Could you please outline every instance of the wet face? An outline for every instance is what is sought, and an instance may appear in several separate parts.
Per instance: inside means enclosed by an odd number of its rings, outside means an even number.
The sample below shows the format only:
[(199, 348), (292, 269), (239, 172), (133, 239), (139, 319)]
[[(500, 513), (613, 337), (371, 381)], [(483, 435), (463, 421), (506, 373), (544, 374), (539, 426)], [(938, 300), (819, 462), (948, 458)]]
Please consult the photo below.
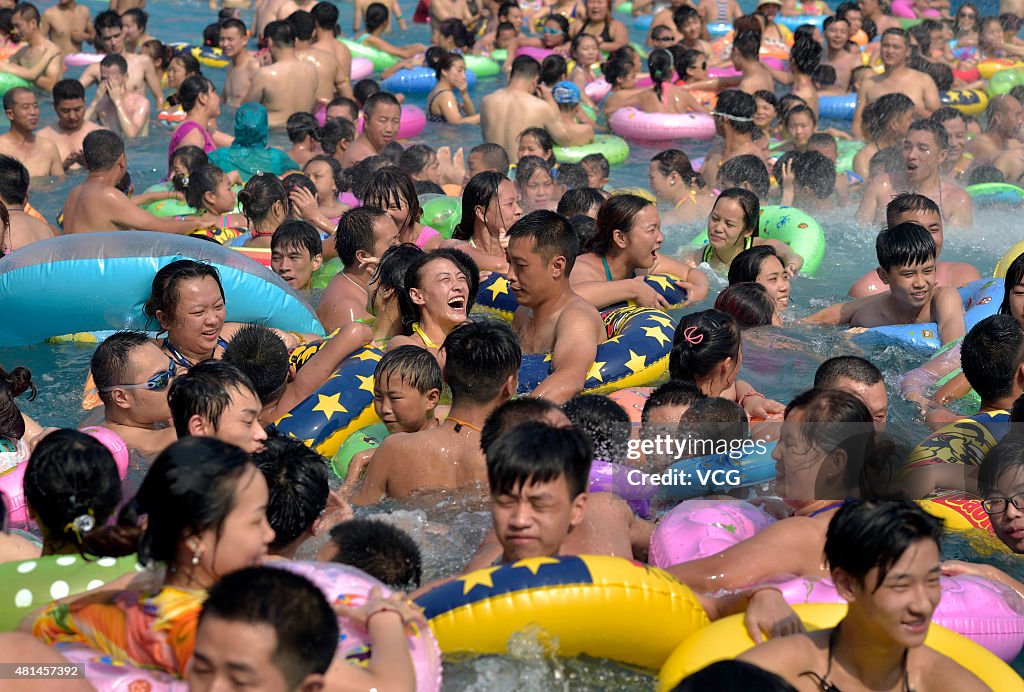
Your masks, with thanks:
[(454, 60), (451, 67), (444, 75), (452, 86), (461, 90), (466, 90), (468, 83), (466, 73), (466, 67), (463, 60)]
[(546, 151), (541, 145), (537, 138), (532, 133), (521, 137), (519, 141), (519, 146), (517, 152), (518, 159), (530, 155), (546, 159), (551, 155), (551, 151)]
[(744, 217), (743, 210), (738, 200), (731, 198), (720, 198), (713, 207), (707, 226), (709, 242), (716, 250), (738, 246), (744, 238), (752, 234), (753, 229), (744, 227)]
[(550, 174), (545, 169), (537, 168), (533, 172), (522, 188), (522, 206), (525, 213), (543, 209), (554, 210), (558, 201), (555, 194), (554, 182)]
[(585, 65), (590, 65), (598, 61), (600, 57), (600, 52), (599, 45), (596, 39), (592, 38), (586, 38), (580, 40), (575, 53), (578, 63)]
[(14, 13), (11, 19), (15, 35), (23, 39), (26, 39), (38, 30), (38, 24), (34, 20), (30, 20), (20, 13)]
[(419, 270), (420, 287), (409, 289), (409, 295), (413, 302), (419, 306), (422, 314), (432, 316), (436, 323), (460, 324), (466, 321), (469, 288), (466, 276), (458, 266), (448, 259), (439, 258), (429, 262)]
[(677, 173), (673, 171), (668, 177), (663, 173), (658, 162), (652, 161), (649, 166), (649, 181), (651, 189), (655, 194), (659, 200), (664, 201), (674, 202), (676, 196), (680, 189), (680, 185), (681, 181)]
[(237, 27), (222, 28), (220, 33), (219, 44), (225, 56), (229, 58), (234, 58), (244, 51), (247, 38)]
[(267, 435), (259, 420), (262, 405), (255, 393), (248, 389), (235, 388), (230, 391), (230, 402), (223, 412), (217, 425), (212, 428), (212, 436), (220, 440), (234, 445), (253, 455), (263, 450)]
[(936, 259), (940, 256), (944, 241), (942, 218), (939, 213), (928, 210), (922, 210), (920, 211), (910, 211), (896, 215), (893, 219), (892, 225), (896, 225), (907, 222), (917, 223), (927, 229), (932, 236), (936, 246)]
[(933, 133), (919, 130), (915, 130), (908, 133), (903, 142), (903, 155), (907, 180), (912, 184), (921, 184), (936, 176), (940, 165), (945, 161), (946, 152), (940, 148)]
[(585, 4), (588, 19), (599, 22), (604, 20), (608, 17), (609, 11), (608, 0), (587, 0)]
[(962, 30), (969, 30), (975, 28), (976, 26), (978, 15), (976, 10), (972, 8), (962, 6), (956, 15), (957, 23), (961, 31)]
[(143, 33), (141, 29), (136, 22), (135, 18), (129, 15), (122, 17), (124, 41), (135, 44), (142, 35)]
[(800, 427), (804, 419), (802, 409), (794, 409), (786, 416), (778, 443), (771, 456), (776, 462), (775, 494), (787, 500), (806, 501), (831, 498), (820, 498), (817, 491), (819, 475), (828, 456), (825, 451), (806, 439), (801, 432)]
[(812, 117), (809, 113), (801, 112), (792, 115), (787, 122), (787, 129), (794, 143), (800, 148), (804, 148), (815, 130), (815, 124)]
[(564, 42), (564, 33), (558, 23), (549, 19), (543, 26), (542, 39), (545, 48), (555, 48)]
[(303, 169), (304, 173), (311, 179), (317, 189), (317, 195), (318, 201), (321, 205), (336, 200), (338, 192), (333, 170), (329, 164), (323, 161), (310, 161)]
[(414, 224), (417, 220), (411, 218), (409, 212), (409, 204), (398, 194), (393, 194), (387, 204), (387, 208), (385, 209), (395, 225), (399, 229), (404, 229), (409, 225)]
[(846, 22), (837, 20), (831, 24), (825, 31), (825, 37), (828, 44), (828, 48), (835, 52), (844, 49), (849, 40), (850, 32), (850, 25)]
[(516, 238), (509, 243), (506, 254), (509, 265), (508, 278), (510, 286), (520, 305), (529, 306), (537, 304), (547, 295), (553, 285), (559, 280), (554, 265), (555, 260), (564, 261), (557, 258), (546, 260), (536, 249), (536, 241), (532, 238)]
[(328, 107), (326, 115), (328, 119), (335, 118), (344, 118), (354, 123), (358, 118), (358, 112), (349, 104), (338, 104)]
[(491, 495), (491, 509), (496, 535), (503, 548), (505, 561), (515, 561), (530, 558), (556, 555), (572, 528), (582, 521), (585, 502), (584, 494), (571, 500), (567, 479), (563, 475), (547, 483), (526, 483), (509, 494)]
[(308, 290), (313, 273), (322, 265), (322, 254), (311, 257), (308, 248), (300, 246), (283, 247), (279, 246), (271, 252), (271, 269), (294, 289), (299, 290)]
[(888, 400), (886, 389), (883, 380), (873, 384), (867, 384), (845, 377), (839, 377), (835, 383), (834, 389), (841, 390), (853, 395), (860, 399), (868, 409), (872, 416), (874, 427), (877, 433), (883, 433), (886, 428)]
[(384, 378), (374, 380), (374, 409), (391, 434), (398, 432), (415, 432), (421, 429), (427, 420), (427, 413), (433, 409), (437, 402), (440, 392), (435, 388), (423, 394), (408, 382), (404, 382), (400, 373), (393, 371)]
[[(275, 535), (266, 518), (266, 510), (269, 497), (268, 487), (263, 475), (254, 465), (248, 463), (238, 479), (234, 490), (233, 507), (219, 527), (210, 527), (199, 534), (199, 560), (198, 569), (217, 577), (225, 575), (243, 568), (261, 564)], [(188, 545), (194, 539), (187, 539)], [(194, 554), (194, 548), (187, 551)]]
[(206, 692), (236, 690), (252, 690), (260, 692), (286, 692), (291, 689), (284, 677), (273, 661), (277, 643), (276, 631), (268, 624), (226, 620), (213, 615), (208, 615), (202, 619), (196, 633), (193, 662), (188, 675), (189, 688), (196, 692)]
[(949, 158), (954, 161), (959, 161), (965, 149), (968, 139), (968, 135), (966, 125), (962, 118), (958, 117), (946, 121), (942, 123), (946, 130), (949, 142)]
[(979, 40), (982, 45), (989, 47), (1000, 45), (1003, 41), (1003, 35), (1000, 24), (994, 21), (992, 22), (986, 22), (979, 32)]
[(216, 281), (211, 276), (177, 282), (178, 299), (170, 315), (158, 310), (157, 316), (162, 328), (167, 331), (170, 341), (179, 348), (194, 353), (212, 353), (215, 348), (226, 318), (225, 300)]
[(187, 77), (188, 75), (182, 62), (178, 59), (172, 59), (167, 68), (167, 76), (168, 84), (171, 88), (178, 89)]
[(1017, 320), (1020, 324), (1024, 325), (1024, 279), (1012, 288), (1009, 297), (1009, 302), (1011, 313)]
[(791, 279), (779, 258), (774, 256), (767, 256), (761, 263), (759, 271), (755, 281), (766, 289), (775, 302), (779, 312), (784, 311), (789, 305)]
[[(123, 390), (129, 405), (132, 417), (139, 422), (149, 424), (167, 421), (171, 418), (167, 397), (168, 389), (174, 377), (165, 379), (167, 384), (158, 389), (135, 388)], [(148, 341), (130, 352), (127, 371), (131, 378), (124, 384), (140, 384), (152, 381), (161, 384), (165, 381), (160, 377), (168, 372), (171, 364), (167, 355), (153, 341)]]
[(858, 32), (862, 27), (863, 15), (859, 10), (848, 10), (845, 15), (845, 17), (849, 25), (850, 36), (852, 36)]
[(75, 98), (63, 100), (56, 104), (54, 108), (58, 118), (58, 127), (67, 132), (73, 132), (79, 130), (84, 123), (84, 113), (86, 108), (84, 99)]
[[(118, 27), (106, 28), (99, 31), (99, 38), (106, 47), (108, 53), (119, 54), (123, 53), (124, 47), (124, 33), (122, 28)], [(181, 84), (173, 86), (176, 89)]]
[(760, 98), (755, 97), (756, 109), (753, 119), (754, 124), (759, 128), (763, 129), (769, 127), (774, 119), (776, 114), (776, 108), (769, 102)]
[(415, 181), (428, 181), (439, 185), (441, 184), (440, 165), (438, 157), (434, 154), (432, 154), (422, 170), (412, 176)]
[(515, 27), (521, 27), (523, 24), (524, 16), (522, 10), (519, 8), (510, 8), (507, 15), (507, 21)]
[(910, 51), (910, 47), (906, 38), (893, 34), (884, 37), (881, 42), (880, 53), (883, 63), (886, 67), (890, 69), (903, 66), (909, 56)]
[(400, 106), (386, 103), (378, 103), (372, 115), (366, 117), (364, 124), (364, 133), (378, 151), (382, 149), (395, 140), (400, 126), (401, 112)]
[(699, 17), (691, 17), (683, 23), (681, 32), (684, 40), (691, 42), (700, 38), (702, 33), (703, 25)]
[(111, 66), (107, 67), (101, 66), (100, 69), (101, 79), (110, 86), (119, 87), (123, 86), (125, 83), (125, 78), (124, 74), (118, 66)]
[(604, 173), (596, 165), (584, 165), (583, 167), (587, 175), (588, 181), (588, 186), (597, 189), (602, 189), (607, 184), (608, 180)]
[(923, 645), (933, 613), (941, 597), (940, 573), (940, 554), (937, 544), (929, 539), (921, 539), (911, 544), (903, 554), (890, 568), (879, 584), (879, 568), (874, 568), (867, 573), (862, 584), (852, 580), (850, 609), (856, 608), (870, 619), (874, 626), (873, 632), (899, 646), (911, 648)]
[(379, 259), (384, 253), (389, 248), (399, 244), (399, 231), (398, 227), (391, 216), (384, 216), (376, 219), (374, 223), (373, 236), (374, 234), (374, 257)]
[(523, 215), (523, 210), (519, 204), (517, 191), (515, 186), (511, 181), (503, 180), (499, 185), (497, 193), (490, 202), (487, 208), (484, 220), (489, 232), (503, 241), (503, 234)]
[(207, 192), (204, 196), (204, 201), (207, 211), (217, 214), (225, 214), (231, 212), (235, 205), (235, 195), (232, 189), (230, 181), (226, 175), (223, 175), (213, 191)]
[(936, 282), (935, 259), (920, 264), (912, 265), (903, 265), (892, 267), (889, 271), (879, 270), (880, 276), (886, 284), (890, 286), (891, 295), (913, 309), (921, 309), (931, 300)]
[(650, 269), (657, 260), (657, 253), (664, 239), (661, 229), (660, 215), (654, 205), (647, 205), (634, 217), (632, 230), (624, 234), (626, 242), (625, 252), (629, 259), (629, 265), (643, 269)]
[(40, 115), (40, 111), (36, 95), (30, 91), (20, 91), (15, 94), (13, 107), (6, 110), (6, 114), (11, 121), (12, 125), (24, 130), (33, 130), (37, 127)]
[(1009, 549), (1018, 554), (1024, 554), (1024, 511), (1017, 509), (1009, 499), (1016, 498), (1020, 504), (1024, 505), (1024, 497), (1020, 497), (1024, 492), (1024, 466), (1014, 466), (1003, 472), (997, 480), (995, 488), (986, 496), (985, 500), (1005, 500), (999, 504), (1005, 506), (1005, 511), (988, 514), (996, 535)]
[(995, 128), (1002, 136), (1009, 138), (1016, 137), (1024, 120), (1024, 109), (1019, 101), (1012, 97), (1007, 96), (1003, 100), (999, 112), (998, 122)]

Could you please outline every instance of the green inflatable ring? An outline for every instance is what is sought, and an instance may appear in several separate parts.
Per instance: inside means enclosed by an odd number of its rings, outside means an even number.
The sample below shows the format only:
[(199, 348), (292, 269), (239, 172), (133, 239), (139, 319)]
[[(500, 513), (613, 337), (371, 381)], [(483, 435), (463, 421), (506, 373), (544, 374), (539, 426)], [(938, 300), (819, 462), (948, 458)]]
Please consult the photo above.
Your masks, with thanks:
[(494, 60), (502, 63), (507, 60), (508, 53), (507, 49), (495, 49), (490, 52), (490, 57)]
[(925, 18), (899, 18), (898, 21), (901, 27), (905, 30), (917, 25), (923, 22)]
[(387, 53), (346, 38), (339, 38), (339, 40), (349, 48), (352, 57), (359, 57), (368, 59), (372, 62), (375, 71), (381, 71), (393, 66), (399, 62), (399, 59)]
[(837, 153), (836, 170), (839, 172), (848, 172), (853, 171), (853, 161), (856, 155), (864, 146), (863, 142), (851, 140), (839, 140), (837, 143)]
[(33, 88), (33, 84), (24, 79), (8, 73), (0, 73), (0, 98), (10, 90), (17, 87)]
[(423, 195), (419, 198), (422, 209), (420, 223), (435, 229), (446, 239), (450, 239), (455, 228), (461, 220), (461, 198), (441, 195)]
[(495, 58), (470, 54), (463, 55), (463, 57), (467, 70), (474, 73), (478, 78), (491, 77), (501, 74), (502, 66)]
[(127, 573), (141, 570), (134, 555), (115, 559), (107, 557), (87, 560), (78, 555), (50, 555), (28, 560), (0, 564), (0, 581), (4, 586), (4, 602), (0, 602), (0, 631), (12, 631), (33, 611), (58, 599), (95, 589)]
[(632, 0), (627, 0), (614, 8), (614, 12), (622, 14), (627, 14), (632, 15), (633, 11), (633, 4)]
[(358, 453), (370, 449), (376, 449), (389, 434), (386, 425), (381, 422), (363, 428), (350, 435), (340, 448), (331, 461), (331, 470), (340, 478), (345, 479), (351, 459)]
[[(959, 401), (966, 409), (976, 413), (980, 408), (981, 404), (980, 396), (972, 388), (966, 395), (959, 400)], [(962, 368), (956, 368), (951, 371), (937, 380), (932, 390), (935, 393), (943, 386), (962, 372)], [(957, 339), (948, 343), (938, 350), (932, 357), (936, 357), (956, 346), (962, 344), (963, 336)]]
[(992, 204), (996, 203), (1014, 205), (1018, 205), (1024, 202), (1024, 188), (1008, 183), (981, 183), (968, 186), (965, 190), (975, 203), (984, 204)]
[[(802, 257), (804, 262), (800, 273), (809, 276), (814, 276), (819, 268), (823, 259), (825, 248), (825, 237), (822, 227), (813, 217), (799, 209), (793, 207), (773, 205), (761, 206), (760, 212), (759, 237), (777, 240), (784, 243)], [(691, 241), (691, 245), (699, 247), (708, 244), (706, 229)]]
[[(196, 210), (183, 201), (175, 198), (168, 198), (146, 204), (141, 207), (156, 217), (165, 218), (198, 214)], [(173, 188), (169, 182), (155, 184), (146, 189), (144, 192), (169, 191)], [(231, 213), (243, 213), (236, 197), (236, 204)], [(241, 188), (236, 188), (235, 193)]]
[(596, 135), (593, 143), (581, 146), (567, 147), (555, 146), (554, 154), (558, 162), (577, 163), (585, 156), (598, 153), (603, 154), (607, 159), (610, 165), (617, 165), (626, 161), (629, 156), (629, 147), (626, 141), (620, 137), (613, 135)]
[(311, 279), (311, 288), (321, 290), (326, 289), (332, 278), (343, 269), (343, 264), (339, 258), (335, 257), (321, 265), (321, 267), (314, 272)]
[(992, 75), (988, 81), (986, 92), (989, 98), (1008, 93), (1016, 86), (1022, 83), (1022, 78), (1024, 78), (1024, 71), (1020, 68), (1009, 68), (1000, 70)]

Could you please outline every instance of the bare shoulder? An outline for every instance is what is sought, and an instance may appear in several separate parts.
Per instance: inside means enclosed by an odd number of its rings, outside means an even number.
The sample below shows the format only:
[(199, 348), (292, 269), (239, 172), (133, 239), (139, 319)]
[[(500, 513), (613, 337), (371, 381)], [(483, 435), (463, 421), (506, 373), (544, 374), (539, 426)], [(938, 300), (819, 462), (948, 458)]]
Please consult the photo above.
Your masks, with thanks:
[(926, 646), (922, 646), (913, 651), (915, 660), (910, 663), (911, 669), (920, 672), (920, 684), (914, 687), (925, 692), (929, 690), (955, 690), (962, 692), (984, 691), (990, 689), (986, 684), (970, 671), (951, 658)]
[(588, 301), (575, 293), (574, 296), (562, 311), (558, 320), (557, 328), (577, 328), (585, 325), (604, 329), (604, 325), (599, 311)]
[(808, 634), (800, 634), (772, 639), (754, 647), (739, 656), (738, 659), (748, 662), (775, 673), (790, 681), (796, 679), (802, 672), (816, 669), (827, 648), (827, 638), (830, 630), (822, 630)]

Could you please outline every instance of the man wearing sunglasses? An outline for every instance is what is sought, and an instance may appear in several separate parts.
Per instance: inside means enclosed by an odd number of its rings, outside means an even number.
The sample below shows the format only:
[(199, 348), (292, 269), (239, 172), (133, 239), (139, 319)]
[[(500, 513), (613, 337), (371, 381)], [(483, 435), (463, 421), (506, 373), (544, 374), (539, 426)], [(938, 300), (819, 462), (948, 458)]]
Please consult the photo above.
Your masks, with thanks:
[(99, 345), (91, 360), (91, 371), (101, 400), (105, 406), (103, 426), (118, 434), (131, 449), (137, 449), (142, 456), (149, 458), (155, 456), (177, 439), (175, 431), (169, 424), (171, 416), (167, 399), (168, 388), (175, 375), (175, 365), (145, 333), (133, 331), (122, 331), (114, 334)]

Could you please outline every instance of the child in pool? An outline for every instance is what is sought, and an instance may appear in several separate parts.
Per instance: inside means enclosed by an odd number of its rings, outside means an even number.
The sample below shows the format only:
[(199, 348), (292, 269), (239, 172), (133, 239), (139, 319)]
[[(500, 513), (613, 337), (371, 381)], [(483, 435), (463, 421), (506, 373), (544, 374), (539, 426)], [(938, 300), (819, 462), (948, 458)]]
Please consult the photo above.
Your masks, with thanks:
[(936, 247), (931, 235), (925, 228), (916, 223), (903, 223), (880, 232), (876, 241), (876, 252), (879, 265), (877, 272), (882, 282), (890, 286), (889, 292), (833, 305), (810, 316), (805, 321), (814, 324), (849, 325), (855, 327), (873, 327), (887, 325), (937, 323), (942, 344), (947, 344), (965, 334), (964, 311), (962, 300), (956, 288), (936, 286)]
[(289, 219), (280, 225), (271, 238), (271, 259), (270, 264), (272, 271), (298, 292), (308, 293), (313, 275), (322, 265), (324, 250), (320, 234), (312, 224), (306, 221), (295, 219)]
[(199, 167), (188, 177), (185, 189), (185, 200), (188, 205), (196, 210), (196, 215), (212, 214), (220, 217), (220, 227), (225, 229), (230, 228), (240, 228), (247, 229), (250, 225), (244, 214), (231, 211), (236, 207), (236, 197), (233, 191), (229, 177), (223, 170), (216, 166), (208, 164)]
[(420, 551), (414, 540), (403, 530), (384, 520), (373, 518), (353, 518), (335, 525), (330, 531), (329, 539), (317, 554), (317, 561), (336, 562), (353, 566), (378, 579), (391, 588), (403, 591), (419, 587), (422, 573), (422, 560)]
[(603, 154), (596, 153), (586, 155), (580, 160), (580, 164), (584, 167), (588, 177), (588, 186), (595, 189), (602, 190), (609, 184), (610, 165), (607, 159)]
[(716, 271), (727, 271), (732, 261), (740, 252), (754, 246), (769, 245), (773, 247), (791, 276), (796, 275), (803, 263), (803, 258), (782, 242), (759, 237), (760, 204), (757, 196), (752, 192), (739, 188), (730, 188), (722, 191), (715, 203), (708, 220), (708, 244), (702, 248), (695, 250), (685, 259), (694, 267), (706, 262)]
[(339, 159), (328, 155), (319, 155), (310, 159), (304, 167), (303, 171), (315, 185), (317, 190), (317, 199), (320, 213), (336, 227), (342, 214), (349, 209), (349, 206), (338, 201), (338, 196), (347, 185)]

